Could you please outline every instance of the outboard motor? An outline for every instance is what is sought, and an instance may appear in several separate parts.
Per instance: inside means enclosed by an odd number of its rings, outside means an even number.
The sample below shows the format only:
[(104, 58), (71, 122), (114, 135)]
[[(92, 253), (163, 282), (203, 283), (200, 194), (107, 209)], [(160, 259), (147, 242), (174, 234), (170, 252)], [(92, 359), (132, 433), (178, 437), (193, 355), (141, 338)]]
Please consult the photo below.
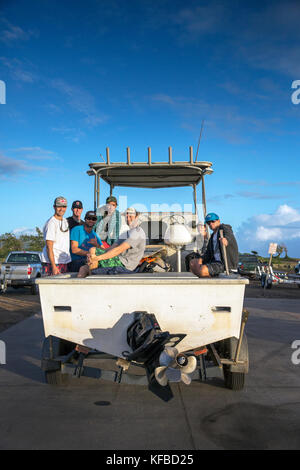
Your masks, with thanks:
[(156, 367), (159, 366), (159, 358), (166, 346), (175, 346), (187, 335), (183, 334), (171, 334), (167, 331), (163, 332), (160, 327), (154, 314), (150, 314), (146, 312), (135, 312), (134, 322), (128, 327), (127, 334), (127, 341), (132, 350), (132, 354), (124, 350), (123, 355), (127, 361), (134, 361), (145, 364), (149, 380), (155, 378), (154, 372)]
[(129, 327), (127, 331), (127, 341), (133, 352), (131, 354), (125, 351), (122, 353), (128, 362), (132, 360), (139, 362), (147, 362), (155, 355), (160, 353), (163, 348), (163, 345), (169, 340), (170, 336), (169, 332), (162, 332), (155, 316), (146, 312), (135, 312), (134, 322)]

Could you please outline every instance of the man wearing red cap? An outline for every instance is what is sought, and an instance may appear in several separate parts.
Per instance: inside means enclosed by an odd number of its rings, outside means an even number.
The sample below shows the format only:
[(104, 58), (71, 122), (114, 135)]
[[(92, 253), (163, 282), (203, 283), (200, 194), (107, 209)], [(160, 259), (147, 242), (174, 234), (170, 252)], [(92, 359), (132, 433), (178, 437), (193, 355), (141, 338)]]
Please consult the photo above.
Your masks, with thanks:
[(67, 265), (71, 260), (69, 249), (70, 244), (69, 237), (69, 227), (67, 221), (63, 216), (65, 214), (67, 207), (67, 200), (63, 197), (57, 197), (54, 202), (54, 214), (46, 223), (43, 229), (45, 244), (42, 254), (43, 274), (46, 275), (55, 275), (67, 272)]

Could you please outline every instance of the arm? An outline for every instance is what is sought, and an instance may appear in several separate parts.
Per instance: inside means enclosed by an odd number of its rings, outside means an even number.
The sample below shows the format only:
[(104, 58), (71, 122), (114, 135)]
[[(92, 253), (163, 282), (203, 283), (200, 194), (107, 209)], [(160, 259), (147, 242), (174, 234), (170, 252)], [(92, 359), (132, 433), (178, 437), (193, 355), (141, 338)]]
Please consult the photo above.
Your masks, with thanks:
[(51, 266), (52, 270), (52, 274), (55, 275), (59, 274), (59, 270), (56, 265), (55, 263), (54, 256), (53, 247), (54, 241), (50, 240), (46, 240), (46, 247), (48, 256)]
[(119, 245), (112, 247), (102, 254), (97, 256), (95, 255), (94, 257), (91, 253), (90, 259), (93, 261), (98, 261), (110, 259), (115, 257), (122, 253), (132, 247), (131, 246), (131, 245), (125, 241)]
[(78, 247), (78, 242), (74, 240), (71, 240), (71, 249), (72, 253), (81, 256), (87, 256), (88, 252), (88, 251), (83, 250)]
[(100, 239), (96, 234), (94, 238), (90, 238), (88, 242), (89, 244), (94, 246), (95, 247), (104, 249), (104, 248)]
[(220, 238), (220, 242), (226, 247), (230, 244), (235, 242), (235, 238), (231, 229), (227, 224), (227, 226), (222, 224), (220, 226), (220, 230), (223, 230), (223, 238)]

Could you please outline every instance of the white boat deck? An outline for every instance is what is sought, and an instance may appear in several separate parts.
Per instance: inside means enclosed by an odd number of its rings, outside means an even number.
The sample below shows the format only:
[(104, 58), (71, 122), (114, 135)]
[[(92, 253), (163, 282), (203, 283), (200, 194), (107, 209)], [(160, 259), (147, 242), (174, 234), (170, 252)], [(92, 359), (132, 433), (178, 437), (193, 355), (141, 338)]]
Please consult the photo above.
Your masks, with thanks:
[(242, 284), (244, 285), (249, 284), (249, 280), (238, 275), (234, 274), (226, 275), (221, 273), (218, 277), (210, 278), (199, 278), (191, 273), (187, 272), (167, 272), (163, 273), (139, 273), (131, 274), (109, 275), (94, 275), (83, 278), (77, 278), (77, 273), (71, 273), (54, 276), (43, 277), (37, 280), (38, 284), (91, 284), (157, 284), (185, 284), (197, 284), (201, 285), (205, 284), (212, 285), (218, 285), (231, 284), (229, 285)]

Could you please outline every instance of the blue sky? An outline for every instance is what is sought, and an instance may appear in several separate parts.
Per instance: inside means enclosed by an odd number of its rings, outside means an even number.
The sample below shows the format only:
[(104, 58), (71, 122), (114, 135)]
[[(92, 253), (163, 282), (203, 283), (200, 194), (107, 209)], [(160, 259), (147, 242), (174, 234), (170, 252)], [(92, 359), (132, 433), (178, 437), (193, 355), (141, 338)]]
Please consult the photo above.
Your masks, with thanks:
[[(53, 213), (52, 205), (56, 196), (63, 195), (70, 201), (82, 199), (85, 211), (93, 208), (93, 179), (86, 174), (90, 162), (99, 161), (109, 146), (112, 161), (126, 161), (126, 146), (130, 146), (133, 161), (147, 160), (147, 146), (152, 148), (152, 160), (167, 160), (169, 145), (173, 150), (174, 160), (187, 160), (189, 146), (193, 146), (195, 156), (202, 120), (204, 124), (198, 159), (213, 162), (214, 173), (206, 179), (207, 210), (217, 212), (223, 222), (232, 224), (238, 239), (240, 251), (258, 250), (265, 255), (270, 242), (286, 243), (290, 256), (300, 257), (300, 171), (299, 154), (300, 104), (292, 103), (292, 82), (300, 79), (299, 42), (300, 2), (267, 1), (258, 3), (246, 1), (106, 0), (67, 1), (43, 0), (2, 0), (0, 4), (0, 80), (6, 84), (6, 104), (0, 104), (0, 196), (2, 203), (0, 233), (13, 231), (20, 232), (42, 225)], [(192, 202), (190, 189), (155, 192), (120, 188), (115, 191), (116, 196), (127, 195), (129, 206), (141, 201), (148, 207), (157, 202), (186, 204)], [(102, 183), (101, 203), (108, 194), (108, 187)]]

